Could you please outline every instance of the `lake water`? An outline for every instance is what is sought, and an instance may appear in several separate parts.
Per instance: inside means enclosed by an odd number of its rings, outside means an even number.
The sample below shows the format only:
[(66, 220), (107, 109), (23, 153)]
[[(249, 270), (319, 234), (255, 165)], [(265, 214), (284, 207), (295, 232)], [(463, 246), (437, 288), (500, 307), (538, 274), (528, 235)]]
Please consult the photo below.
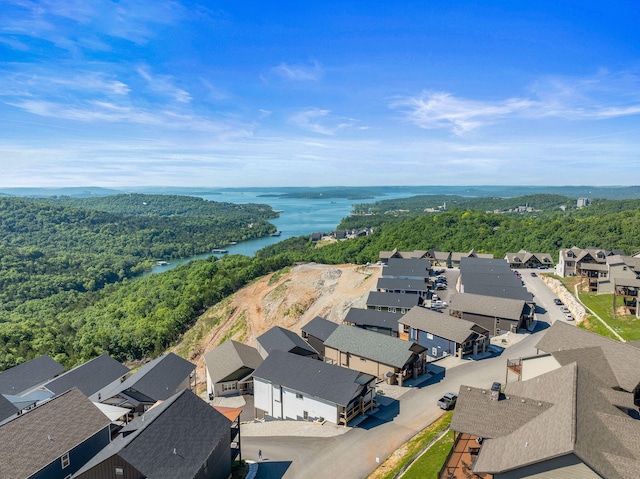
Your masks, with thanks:
[[(309, 235), (315, 232), (327, 232), (335, 230), (340, 221), (349, 215), (354, 204), (375, 202), (379, 200), (413, 196), (411, 192), (387, 192), (375, 198), (366, 200), (356, 200), (340, 198), (321, 199), (269, 197), (261, 197), (264, 191), (226, 190), (217, 194), (200, 194), (199, 196), (208, 200), (219, 202), (226, 202), (238, 204), (251, 203), (269, 204), (273, 210), (280, 211), (280, 217), (269, 221), (281, 232), (281, 236), (273, 237), (269, 236), (223, 247), (231, 254), (240, 254), (248, 256), (254, 256), (255, 252), (267, 246), (292, 237)], [(181, 260), (175, 260), (166, 266), (157, 266), (151, 269), (151, 273), (159, 273), (188, 262), (192, 260), (206, 258), (213, 254), (208, 253)], [(279, 194), (275, 190), (269, 194)]]

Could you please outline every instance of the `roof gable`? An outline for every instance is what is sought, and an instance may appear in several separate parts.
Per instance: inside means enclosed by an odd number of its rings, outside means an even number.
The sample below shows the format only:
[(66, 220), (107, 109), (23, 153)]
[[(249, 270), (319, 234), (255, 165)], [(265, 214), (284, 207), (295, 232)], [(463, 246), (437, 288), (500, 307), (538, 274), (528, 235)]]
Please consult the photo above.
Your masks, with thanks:
[(454, 293), (450, 298), (450, 309), (478, 315), (495, 317), (513, 320), (519, 320), (523, 313), (525, 306), (525, 300), (520, 300), (496, 297), (467, 293)]
[(18, 395), (40, 385), (46, 381), (53, 378), (65, 371), (64, 367), (47, 355), (43, 355), (36, 358), (16, 366), (0, 373), (0, 394), (5, 394)]
[(274, 326), (257, 338), (257, 341), (264, 350), (269, 354), (277, 350), (287, 352), (296, 352), (296, 354), (309, 355), (317, 354), (317, 351), (299, 336), (295, 333), (279, 326)]
[(304, 326), (301, 328), (302, 332), (314, 337), (322, 341), (326, 340), (335, 330), (339, 326), (333, 322), (319, 316), (316, 316)]
[(91, 401), (78, 390), (74, 388), (48, 401), (0, 426), (0, 477), (28, 477), (33, 474), (100, 431), (109, 429), (110, 421)]
[(478, 331), (484, 330), (486, 335), (489, 332), (472, 322), (420, 307), (414, 307), (407, 313), (400, 318), (398, 322), (419, 330), (435, 335), (442, 338), (454, 341), (461, 344), (472, 336), (476, 336)]
[(59, 376), (46, 384), (45, 387), (55, 394), (59, 394), (73, 387), (77, 387), (85, 396), (90, 396), (120, 378), (125, 376), (129, 373), (129, 369), (105, 353)]
[(323, 344), (327, 347), (350, 353), (388, 365), (401, 369), (417, 355), (427, 349), (414, 343), (390, 336), (381, 334), (360, 328), (340, 324)]
[(254, 370), (262, 363), (263, 358), (255, 348), (232, 340), (228, 340), (205, 354), (204, 359), (207, 370), (212, 381), (215, 383), (227, 377), (240, 369), (245, 368)]
[(360, 372), (289, 353), (274, 350), (265, 360), (262, 364), (254, 373), (254, 379), (262, 379), (275, 385), (280, 385), (304, 394), (322, 399), (336, 404), (345, 406), (362, 391), (367, 384), (374, 381), (374, 377)]

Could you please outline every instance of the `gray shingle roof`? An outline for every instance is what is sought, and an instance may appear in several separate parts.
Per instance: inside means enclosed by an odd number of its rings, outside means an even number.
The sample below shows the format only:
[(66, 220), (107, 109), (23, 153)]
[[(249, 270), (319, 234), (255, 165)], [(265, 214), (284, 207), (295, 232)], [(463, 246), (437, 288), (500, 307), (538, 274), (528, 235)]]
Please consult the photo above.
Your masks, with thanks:
[(519, 320), (521, 317), (525, 308), (525, 300), (520, 300), (512, 299), (488, 296), (466, 293), (454, 293), (449, 300), (449, 308), (453, 310), (476, 314), (484, 316), (495, 317), (513, 320)]
[(231, 421), (187, 390), (183, 390), (151, 409), (128, 425), (125, 431), (130, 432), (126, 437), (120, 436), (113, 441), (78, 472), (78, 477), (110, 457), (118, 455), (147, 477), (157, 479), (193, 478), (204, 464), (211, 451), (217, 448), (223, 448), (223, 454), (230, 454), (230, 443), (225, 443), (224, 439), (229, 434)]
[(304, 326), (301, 329), (303, 332), (320, 340), (323, 341), (331, 335), (338, 325), (335, 323), (319, 316), (316, 316)]
[(194, 364), (172, 353), (168, 353), (149, 362), (144, 365), (118, 386), (104, 395), (103, 399), (114, 396), (130, 388), (141, 393), (153, 401), (164, 400), (174, 394), (181, 384), (191, 373), (195, 368)]
[(419, 295), (413, 294), (392, 293), (372, 291), (370, 291), (366, 301), (367, 306), (395, 307), (408, 309), (422, 303), (422, 299)]
[(532, 301), (532, 295), (522, 286), (522, 281), (514, 275), (506, 260), (502, 259), (462, 258), (460, 267), (462, 291), (466, 293), (477, 294), (528, 301)]
[(395, 278), (378, 278), (376, 289), (414, 291), (427, 291), (429, 288), (428, 284), (422, 280)]
[(209, 375), (213, 383), (215, 383), (227, 377), (242, 368), (247, 368), (254, 371), (262, 362), (263, 358), (255, 348), (232, 340), (228, 340), (205, 354), (204, 359)]
[(311, 355), (317, 354), (317, 351), (299, 336), (295, 333), (279, 326), (275, 326), (258, 337), (257, 341), (268, 354), (271, 354), (273, 351), (296, 352), (296, 354)]
[(26, 391), (39, 385), (65, 371), (64, 367), (47, 355), (43, 355), (29, 361), (16, 366), (0, 373), (0, 394), (5, 394), (18, 395)]
[(395, 332), (398, 332), (398, 320), (402, 315), (399, 313), (393, 313), (386, 311), (380, 311), (369, 309), (350, 308), (344, 320), (345, 323), (351, 323), (360, 326), (369, 326), (389, 329)]
[(398, 320), (398, 322), (419, 330), (430, 333), (436, 336), (459, 343), (465, 342), (471, 336), (475, 336), (479, 331), (483, 334), (488, 334), (487, 330), (470, 321), (454, 317), (424, 308), (416, 306)]
[[(637, 446), (640, 434), (637, 421), (622, 412), (609, 401), (608, 395), (600, 392), (607, 387), (587, 369), (572, 363), (527, 381), (509, 383), (505, 388), (505, 396), (511, 398), (495, 402), (488, 399), (489, 394), (481, 395), (478, 389), (462, 386), (451, 426), (454, 430), (479, 435), (486, 437), (474, 468), (475, 473), (497, 473), (516, 470), (521, 467), (572, 453), (603, 477), (610, 479), (627, 479), (640, 476), (640, 450)], [(526, 412), (529, 407), (535, 412)]]
[(73, 387), (77, 387), (85, 396), (90, 396), (120, 378), (128, 374), (129, 369), (105, 353), (59, 376), (46, 384), (45, 387), (55, 394), (59, 394)]
[(398, 368), (403, 368), (406, 364), (411, 362), (416, 355), (427, 349), (415, 343), (390, 336), (380, 334), (360, 328), (344, 325), (340, 325), (324, 343), (325, 347), (329, 347), (340, 351), (347, 352)]
[(430, 260), (418, 258), (398, 258), (392, 257), (388, 259), (388, 264), (382, 267), (382, 276), (401, 277), (428, 277), (431, 266)]
[(591, 332), (557, 320), (547, 331), (537, 344), (536, 348), (548, 353), (585, 348), (600, 347), (620, 387), (631, 393), (640, 382), (640, 350), (630, 345), (612, 340)]
[(101, 430), (109, 427), (110, 421), (86, 396), (74, 388), (48, 401), (0, 426), (0, 478), (21, 478), (30, 476), (75, 447)]
[(359, 395), (365, 385), (374, 380), (373, 376), (320, 361), (280, 351), (273, 351), (254, 373), (254, 378), (260, 378), (276, 385), (280, 385), (304, 394), (326, 400), (342, 406), (348, 405), (351, 400)]

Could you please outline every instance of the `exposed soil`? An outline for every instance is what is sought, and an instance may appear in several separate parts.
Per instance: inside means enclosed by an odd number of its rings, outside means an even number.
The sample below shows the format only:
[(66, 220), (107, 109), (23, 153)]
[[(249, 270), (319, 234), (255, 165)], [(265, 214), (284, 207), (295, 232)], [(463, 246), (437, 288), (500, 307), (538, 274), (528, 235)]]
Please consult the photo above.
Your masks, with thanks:
[(380, 266), (328, 265), (310, 263), (297, 266), (288, 271), (271, 274), (257, 280), (203, 314), (195, 325), (172, 350), (196, 364), (198, 385), (205, 385), (204, 354), (228, 338), (256, 347), (256, 338), (274, 326), (281, 326), (300, 334), (301, 327), (317, 315), (340, 324), (351, 307), (366, 307), (365, 302), (369, 291), (374, 289), (381, 272)]

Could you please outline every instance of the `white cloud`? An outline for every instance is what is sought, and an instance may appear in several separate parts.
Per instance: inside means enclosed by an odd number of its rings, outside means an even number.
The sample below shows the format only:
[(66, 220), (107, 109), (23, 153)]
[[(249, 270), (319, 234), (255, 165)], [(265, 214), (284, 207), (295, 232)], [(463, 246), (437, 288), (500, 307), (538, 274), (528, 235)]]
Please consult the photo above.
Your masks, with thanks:
[(323, 74), (323, 70), (321, 66), (318, 62), (313, 62), (312, 65), (292, 65), (284, 63), (272, 68), (271, 72), (276, 75), (287, 80), (294, 81), (316, 81), (322, 78)]
[(192, 99), (191, 94), (184, 90), (175, 86), (172, 81), (171, 77), (166, 75), (157, 75), (153, 76), (144, 68), (138, 68), (137, 70), (138, 74), (148, 82), (148, 84), (152, 91), (171, 97), (176, 101), (182, 103), (189, 103)]
[(458, 135), (510, 118), (540, 119), (554, 117), (573, 121), (588, 120), (603, 120), (640, 114), (640, 78), (636, 75), (626, 73), (613, 75), (606, 72), (600, 72), (594, 76), (582, 78), (552, 77), (541, 79), (534, 84), (530, 90), (530, 97), (524, 97), (493, 101), (476, 100), (457, 97), (448, 92), (440, 92), (426, 91), (417, 96), (400, 98), (390, 102), (389, 107), (403, 112), (407, 120), (424, 129), (448, 128)]
[(330, 110), (314, 108), (310, 108), (298, 112), (294, 114), (289, 118), (288, 122), (300, 128), (316, 133), (326, 135), (333, 135), (339, 130), (353, 126), (353, 120), (334, 118), (330, 116)]

